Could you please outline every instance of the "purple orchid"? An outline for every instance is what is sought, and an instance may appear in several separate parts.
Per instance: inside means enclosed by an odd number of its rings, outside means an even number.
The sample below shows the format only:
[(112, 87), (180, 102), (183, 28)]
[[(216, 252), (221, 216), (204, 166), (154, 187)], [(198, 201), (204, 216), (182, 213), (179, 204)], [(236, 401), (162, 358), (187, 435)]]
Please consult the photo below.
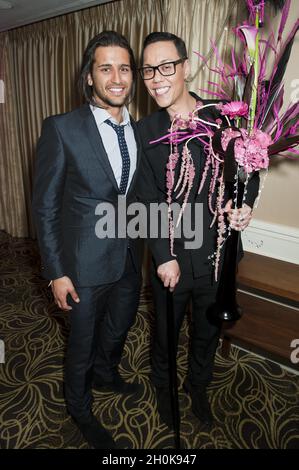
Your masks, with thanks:
[(235, 30), (239, 38), (244, 42), (244, 38), (249, 54), (250, 60), (250, 64), (254, 63), (256, 47), (256, 40), (258, 32), (257, 28), (248, 24), (245, 23), (241, 26), (240, 26)]

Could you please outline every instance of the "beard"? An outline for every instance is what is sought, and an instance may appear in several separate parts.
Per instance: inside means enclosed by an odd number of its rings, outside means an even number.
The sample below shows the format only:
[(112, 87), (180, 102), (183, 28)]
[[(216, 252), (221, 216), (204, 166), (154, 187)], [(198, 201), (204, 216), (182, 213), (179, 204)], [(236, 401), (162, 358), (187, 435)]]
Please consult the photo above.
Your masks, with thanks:
[(124, 94), (120, 96), (116, 96), (112, 97), (108, 96), (102, 92), (102, 91), (97, 88), (93, 88), (93, 94), (96, 104), (105, 109), (107, 107), (121, 107), (128, 103), (130, 95), (131, 95), (132, 87), (130, 87), (128, 91)]

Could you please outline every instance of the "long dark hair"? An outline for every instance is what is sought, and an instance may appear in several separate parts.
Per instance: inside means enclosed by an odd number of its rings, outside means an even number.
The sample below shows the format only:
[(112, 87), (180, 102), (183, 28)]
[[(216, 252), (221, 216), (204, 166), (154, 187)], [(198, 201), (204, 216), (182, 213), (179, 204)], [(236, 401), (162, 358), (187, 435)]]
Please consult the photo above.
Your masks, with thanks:
[(100, 47), (118, 46), (127, 50), (130, 58), (130, 65), (133, 76), (133, 84), (131, 93), (128, 102), (130, 102), (135, 94), (137, 71), (136, 63), (133, 52), (126, 38), (120, 34), (114, 31), (103, 31), (92, 39), (89, 42), (84, 52), (78, 83), (79, 90), (80, 92), (88, 103), (94, 103), (93, 92), (93, 87), (89, 85), (87, 79), (89, 74), (91, 74), (94, 62), (94, 57), (96, 49)]

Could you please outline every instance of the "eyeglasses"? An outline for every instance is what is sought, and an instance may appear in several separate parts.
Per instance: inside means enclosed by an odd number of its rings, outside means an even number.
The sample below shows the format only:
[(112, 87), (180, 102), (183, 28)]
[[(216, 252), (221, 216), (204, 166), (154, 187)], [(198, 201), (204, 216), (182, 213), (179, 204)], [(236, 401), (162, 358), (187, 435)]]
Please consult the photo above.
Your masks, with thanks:
[(154, 78), (156, 73), (157, 69), (161, 75), (164, 76), (170, 76), (175, 74), (176, 72), (176, 65), (177, 65), (184, 62), (188, 58), (186, 57), (181, 59), (175, 60), (177, 61), (166, 62), (157, 66), (147, 66), (139, 68), (140, 75), (143, 80), (149, 80)]

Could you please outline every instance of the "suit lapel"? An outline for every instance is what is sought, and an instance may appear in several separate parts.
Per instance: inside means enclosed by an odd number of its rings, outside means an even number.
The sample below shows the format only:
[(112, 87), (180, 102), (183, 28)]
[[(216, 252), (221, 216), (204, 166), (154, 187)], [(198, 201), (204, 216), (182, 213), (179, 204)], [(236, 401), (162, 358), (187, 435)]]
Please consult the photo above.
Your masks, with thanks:
[(114, 187), (117, 192), (119, 192), (119, 189), (111, 166), (100, 135), (95, 120), (89, 107), (89, 105), (84, 105), (82, 109), (83, 119), (83, 124), (84, 130), (91, 146), (97, 159), (101, 166), (103, 168)]
[[(88, 104), (82, 107), (83, 126), (87, 137), (97, 159), (101, 166), (104, 170), (111, 181), (113, 185), (117, 192), (119, 192), (119, 188), (116, 181), (112, 168), (110, 164), (109, 158), (106, 152), (99, 132), (94, 118)], [(127, 196), (134, 186), (136, 179), (139, 166), (141, 159), (142, 148), (140, 139), (136, 124), (134, 120), (130, 118), (133, 129), (137, 147), (136, 168), (127, 193)]]
[(136, 168), (134, 173), (130, 184), (127, 193), (127, 196), (134, 186), (138, 172), (139, 167), (141, 159), (142, 148), (140, 138), (135, 121), (130, 117), (131, 124), (133, 129), (137, 148), (136, 161)]

